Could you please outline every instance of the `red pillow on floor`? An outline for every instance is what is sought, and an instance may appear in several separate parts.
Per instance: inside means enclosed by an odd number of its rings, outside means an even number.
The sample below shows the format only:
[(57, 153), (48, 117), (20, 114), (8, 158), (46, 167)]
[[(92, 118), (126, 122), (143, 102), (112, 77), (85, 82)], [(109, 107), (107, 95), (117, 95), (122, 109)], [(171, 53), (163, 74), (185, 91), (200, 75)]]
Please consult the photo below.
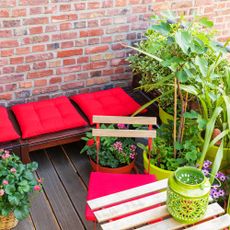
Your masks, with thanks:
[[(154, 175), (144, 174), (116, 174), (106, 173), (96, 172), (92, 172), (90, 175), (88, 190), (87, 200), (89, 200), (97, 198), (114, 193), (139, 186), (141, 186), (156, 181), (156, 177)], [(88, 205), (86, 205), (86, 219), (92, 221), (96, 220), (94, 215), (92, 211)]]
[(9, 118), (8, 113), (6, 108), (2, 107), (0, 107), (0, 142), (6, 142), (16, 140), (20, 137), (15, 130)]
[(93, 115), (117, 116), (127, 116), (132, 114), (140, 108), (141, 106), (122, 89), (120, 88), (114, 88), (112, 89), (104, 90), (96, 92), (81, 94), (72, 96), (71, 99), (79, 105), (79, 106), (89, 119), (91, 125), (93, 124), (92, 119)]
[(53, 99), (45, 100), (23, 104), (13, 106), (12, 109), (17, 119), (21, 129), (22, 133), (22, 138), (27, 138), (34, 137), (40, 135), (59, 131), (74, 128), (85, 126), (88, 124), (80, 115), (76, 110), (66, 96), (62, 96)]

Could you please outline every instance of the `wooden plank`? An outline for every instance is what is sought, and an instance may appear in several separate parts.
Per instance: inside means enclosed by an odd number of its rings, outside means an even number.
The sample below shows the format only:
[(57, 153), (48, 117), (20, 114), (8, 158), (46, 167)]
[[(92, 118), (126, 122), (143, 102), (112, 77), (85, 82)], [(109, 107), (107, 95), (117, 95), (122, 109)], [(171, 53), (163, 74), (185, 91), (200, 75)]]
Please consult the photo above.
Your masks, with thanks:
[(19, 221), (17, 225), (14, 229), (15, 230), (34, 230), (35, 228), (32, 221), (30, 215), (29, 217), (21, 221)]
[(94, 212), (95, 215), (99, 223), (102, 222), (113, 219), (120, 216), (131, 213), (137, 211), (153, 206), (157, 204), (160, 204), (166, 201), (166, 196), (167, 198), (166, 191), (155, 194), (135, 200), (131, 201), (128, 203), (124, 203), (111, 207)]
[[(56, 230), (60, 229), (55, 216), (43, 191), (37, 195), (32, 201), (31, 211), (31, 215), (33, 222), (36, 227), (36, 229), (51, 230)], [(46, 182), (47, 181), (43, 182), (46, 183)]]
[(69, 159), (73, 165), (79, 176), (80, 176), (84, 183), (87, 188), (88, 186), (89, 180), (89, 176), (92, 170), (90, 165), (88, 157), (86, 153), (82, 154), (79, 153), (80, 151), (83, 147), (85, 143), (81, 142), (77, 142), (66, 145), (63, 146), (63, 147)]
[(93, 123), (97, 123), (112, 124), (133, 124), (148, 125), (150, 124), (155, 125), (157, 121), (156, 117), (136, 117), (118, 116), (93, 116)]
[[(140, 230), (152, 230), (152, 229), (156, 230), (160, 230), (164, 229), (165, 230), (169, 229), (172, 230), (181, 229), (181, 228), (186, 226), (188, 224), (185, 224), (178, 222), (174, 219), (173, 218), (169, 218), (165, 220), (163, 220), (163, 221), (147, 225), (137, 229)], [(209, 205), (206, 212), (204, 217), (201, 219), (204, 220), (208, 219), (210, 218), (224, 213), (224, 209), (217, 203), (214, 203)]]
[(52, 207), (56, 217), (59, 224), (62, 229), (84, 229), (84, 228), (70, 200), (69, 199), (68, 195), (62, 185), (49, 159), (46, 154), (42, 151), (37, 151), (33, 154), (31, 154), (32, 159), (38, 162), (39, 166), (38, 170), (37, 171), (40, 177), (44, 178), (44, 181), (43, 188)]
[(230, 215), (228, 214), (226, 214), (222, 216), (216, 218), (200, 224), (187, 228), (189, 230), (209, 230), (211, 229), (220, 230), (230, 226)]
[(166, 205), (165, 205), (163, 206), (162, 206), (135, 214), (125, 217), (121, 219), (116, 220), (105, 224), (102, 224), (101, 226), (103, 230), (113, 230), (117, 229), (121, 230), (128, 229), (142, 225), (155, 220), (159, 218), (169, 216)]
[(159, 181), (140, 186), (130, 189), (115, 193), (105, 196), (95, 199), (88, 201), (88, 203), (91, 209), (93, 210), (97, 209), (113, 204), (137, 197), (143, 195), (159, 191), (159, 190), (166, 189), (168, 183), (168, 179), (164, 179), (164, 180)]
[(77, 172), (73, 171), (76, 169), (74, 169), (64, 153), (62, 148), (59, 146), (53, 148), (47, 149), (48, 155), (52, 162), (60, 179), (66, 190), (71, 201), (79, 215), (84, 224), (84, 226), (88, 229), (93, 229), (93, 222), (87, 221), (85, 218), (85, 210), (87, 193), (87, 189), (79, 178)]
[(151, 138), (155, 138), (156, 136), (156, 131), (154, 130), (131, 130), (107, 129), (92, 129), (92, 135), (95, 136), (100, 136), (107, 137), (105, 136), (120, 137), (140, 137)]

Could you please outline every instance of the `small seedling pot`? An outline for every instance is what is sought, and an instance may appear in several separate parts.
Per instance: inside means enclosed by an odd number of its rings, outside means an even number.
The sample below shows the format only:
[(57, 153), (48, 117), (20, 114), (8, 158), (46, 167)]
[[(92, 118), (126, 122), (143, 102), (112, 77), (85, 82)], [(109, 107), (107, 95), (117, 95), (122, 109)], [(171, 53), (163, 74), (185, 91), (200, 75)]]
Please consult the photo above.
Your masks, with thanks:
[(182, 223), (191, 224), (196, 222), (200, 220), (204, 215), (207, 209), (208, 204), (209, 200), (209, 197), (211, 186), (208, 178), (206, 178), (201, 170), (194, 167), (185, 166), (177, 169), (170, 177), (168, 181), (167, 198), (167, 207), (170, 214), (178, 221)]

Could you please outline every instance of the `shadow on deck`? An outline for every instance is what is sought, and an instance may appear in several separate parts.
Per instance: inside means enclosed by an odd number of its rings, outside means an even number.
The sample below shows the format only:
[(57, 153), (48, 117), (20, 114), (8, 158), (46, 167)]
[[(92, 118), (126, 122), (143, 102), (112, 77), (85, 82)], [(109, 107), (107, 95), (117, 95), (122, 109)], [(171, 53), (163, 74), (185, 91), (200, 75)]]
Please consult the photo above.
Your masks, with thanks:
[[(83, 144), (82, 142), (70, 144), (32, 152), (31, 155), (32, 160), (37, 161), (39, 165), (39, 169), (37, 171), (37, 176), (44, 179), (43, 187), (43, 191), (32, 198), (32, 205), (30, 215), (26, 220), (19, 222), (19, 223), (15, 230), (29, 230), (33, 229), (42, 230), (55, 230), (59, 229), (68, 230), (94, 229), (94, 224), (85, 219), (85, 210), (88, 180), (91, 170), (90, 164), (86, 154), (79, 154)], [(137, 167), (141, 169), (141, 157), (139, 153), (139, 158), (137, 161)]]

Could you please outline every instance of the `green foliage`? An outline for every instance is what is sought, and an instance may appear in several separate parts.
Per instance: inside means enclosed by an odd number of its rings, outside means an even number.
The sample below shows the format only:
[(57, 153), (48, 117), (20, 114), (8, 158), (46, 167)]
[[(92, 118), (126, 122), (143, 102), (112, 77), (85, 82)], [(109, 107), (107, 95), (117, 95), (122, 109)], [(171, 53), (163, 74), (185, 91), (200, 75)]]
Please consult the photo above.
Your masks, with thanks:
[(15, 216), (19, 221), (25, 218), (29, 215), (29, 210), (30, 200), (29, 202), (30, 194), (35, 190), (41, 190), (41, 183), (40, 185), (41, 180), (37, 181), (34, 175), (34, 171), (36, 170), (38, 166), (36, 162), (34, 162), (27, 164), (23, 164), (20, 160), (18, 156), (9, 153), (9, 151), (0, 150), (0, 215), (7, 216), (11, 212), (13, 212)]
[[(100, 165), (106, 167), (115, 168), (123, 166), (129, 164), (135, 158), (136, 154), (136, 147), (134, 139), (130, 138), (105, 137), (101, 137), (100, 140), (99, 162)], [(86, 152), (89, 157), (94, 161), (96, 162), (96, 137), (93, 137), (91, 132), (87, 132), (85, 137), (81, 138), (86, 142), (86, 144), (81, 151), (81, 153)], [(101, 128), (114, 129), (114, 125), (104, 126), (106, 125), (101, 125)], [(124, 125), (120, 125), (123, 129), (127, 127)]]

